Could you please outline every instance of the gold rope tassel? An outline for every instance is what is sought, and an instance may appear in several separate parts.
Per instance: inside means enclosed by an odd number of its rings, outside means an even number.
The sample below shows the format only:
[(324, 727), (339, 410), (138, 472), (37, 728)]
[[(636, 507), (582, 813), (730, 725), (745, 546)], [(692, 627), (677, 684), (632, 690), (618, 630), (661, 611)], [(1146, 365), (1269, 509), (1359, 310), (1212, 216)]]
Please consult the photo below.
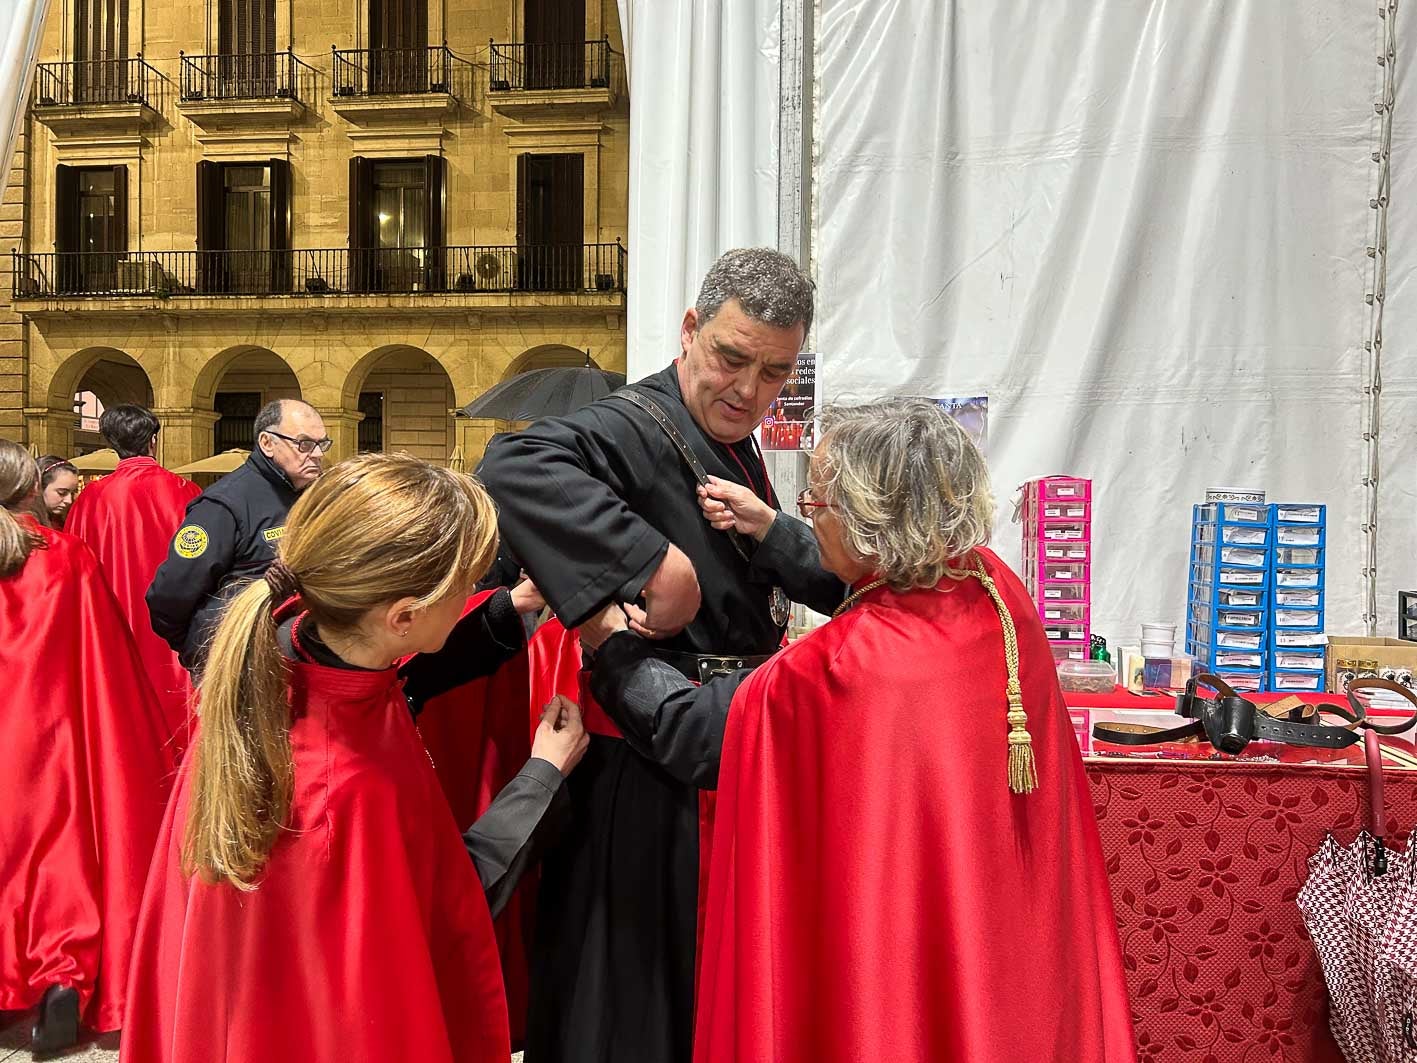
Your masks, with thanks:
[(1031, 736), (1027, 729), (1027, 716), (1023, 706), (1019, 670), (1019, 659), (1016, 630), (1013, 619), (994, 582), (976, 555), (974, 573), (978, 577), (994, 604), (999, 615), (1004, 636), (1007, 673), (1007, 721), (1009, 726), (1008, 779), (1009, 789), (1016, 794), (1030, 794), (1039, 787)]

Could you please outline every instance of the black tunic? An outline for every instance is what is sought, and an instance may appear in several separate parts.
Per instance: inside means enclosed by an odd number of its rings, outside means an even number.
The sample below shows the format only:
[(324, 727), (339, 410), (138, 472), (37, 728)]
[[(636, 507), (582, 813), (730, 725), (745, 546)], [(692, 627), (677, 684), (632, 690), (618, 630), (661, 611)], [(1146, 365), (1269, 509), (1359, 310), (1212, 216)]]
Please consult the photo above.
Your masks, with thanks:
[[(526, 1063), (686, 1063), (691, 1057), (698, 878), (698, 790), (684, 778), (693, 768), (650, 764), (622, 740), (592, 736), (589, 752), (569, 780), (572, 824), (544, 855), (532, 961)], [(702, 517), (693, 477), (662, 430), (647, 414), (624, 400), (610, 398), (495, 441), (482, 465), (481, 477), (498, 504), (502, 534), (567, 628), (578, 625), (611, 601), (635, 601), (673, 541), (694, 563), (702, 592), (703, 608), (684, 632), (659, 644), (668, 650), (729, 655), (767, 655), (779, 647), (783, 630), (771, 619), (770, 594), (779, 585), (794, 600), (828, 612), (842, 600), (843, 585), (820, 567), (812, 533), (803, 522), (781, 514), (749, 563)], [(751, 438), (728, 447), (706, 437), (683, 405), (674, 365), (636, 384), (664, 407), (710, 474), (750, 487), (762, 498), (777, 505), (761, 456)], [(692, 761), (706, 751), (686, 751)]]

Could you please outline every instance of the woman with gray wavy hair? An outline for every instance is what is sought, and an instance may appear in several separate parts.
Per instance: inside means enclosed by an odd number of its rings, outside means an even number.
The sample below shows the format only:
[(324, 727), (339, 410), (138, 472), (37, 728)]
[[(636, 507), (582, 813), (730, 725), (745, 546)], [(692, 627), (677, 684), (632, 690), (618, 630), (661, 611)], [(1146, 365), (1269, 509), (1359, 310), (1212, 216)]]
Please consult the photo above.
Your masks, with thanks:
[[(842, 1063), (869, 1058), (996, 1063), (1021, 1059), (1134, 1060), (1133, 1035), (1111, 899), (1083, 766), (1037, 613), (1018, 577), (986, 547), (995, 507), (984, 458), (957, 423), (929, 400), (903, 399), (828, 410), (799, 511), (812, 525), (824, 566), (853, 587), (830, 620), (753, 672), (739, 672), (697, 688), (652, 655), (614, 606), (581, 628), (582, 643), (594, 651), (591, 692), (641, 754), (660, 763), (683, 763), (685, 746), (699, 750), (703, 765), (692, 781), (717, 792), (697, 1006), (695, 1063)], [(716, 527), (761, 540), (779, 515), (744, 492), (716, 490), (703, 496), (704, 515)]]

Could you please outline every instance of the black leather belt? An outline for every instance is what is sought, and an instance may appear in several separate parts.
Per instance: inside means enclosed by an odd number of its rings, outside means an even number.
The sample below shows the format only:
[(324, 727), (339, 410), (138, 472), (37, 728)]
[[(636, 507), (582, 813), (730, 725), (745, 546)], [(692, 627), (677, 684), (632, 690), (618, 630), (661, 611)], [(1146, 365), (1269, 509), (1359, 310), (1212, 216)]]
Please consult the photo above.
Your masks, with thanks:
[(769, 661), (773, 655), (720, 656), (661, 650), (656, 650), (653, 655), (657, 659), (665, 661), (693, 682), (704, 683), (716, 677), (730, 674), (735, 671), (755, 668)]
[[(1305, 704), (1277, 715), (1256, 706), (1214, 675), (1204, 674), (1191, 678), (1184, 693), (1177, 696), (1177, 714), (1194, 722), (1169, 728), (1127, 723), (1096, 724), (1093, 729), (1093, 739), (1117, 745), (1134, 746), (1183, 741), (1204, 736), (1218, 751), (1239, 754), (1252, 739), (1336, 750), (1359, 742), (1362, 729), (1370, 729), (1380, 734), (1396, 734), (1411, 728), (1417, 716), (1395, 724), (1379, 725), (1367, 721), (1365, 708), (1355, 695), (1362, 689), (1388, 689), (1401, 694), (1417, 708), (1417, 694), (1395, 683), (1379, 679), (1361, 679), (1351, 682), (1348, 689), (1349, 709), (1333, 704)], [(1325, 715), (1338, 716), (1343, 724), (1318, 723)], [(1217, 697), (1205, 697), (1197, 693), (1198, 686), (1215, 690)]]

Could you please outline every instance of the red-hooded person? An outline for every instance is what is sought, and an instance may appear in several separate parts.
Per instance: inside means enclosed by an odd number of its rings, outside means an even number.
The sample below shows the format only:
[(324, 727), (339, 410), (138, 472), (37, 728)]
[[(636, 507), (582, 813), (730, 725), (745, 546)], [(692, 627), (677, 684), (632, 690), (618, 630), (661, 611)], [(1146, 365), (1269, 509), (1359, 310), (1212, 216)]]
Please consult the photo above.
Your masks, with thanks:
[(130, 626), (148, 676), (162, 703), (170, 735), (176, 736), (178, 749), (185, 744), (191, 691), (188, 675), (167, 643), (153, 631), (145, 596), (157, 569), (166, 558), (170, 541), (182, 521), (187, 504), (201, 492), (198, 486), (162, 468), (154, 458), (159, 422), (152, 412), (141, 406), (125, 404), (107, 408), (100, 420), (100, 432), (121, 459), (115, 471), (84, 488), (69, 510), (65, 530), (81, 538), (96, 555)]
[(30, 1044), (37, 1055), (61, 1050), (77, 1040), (80, 1023), (97, 1032), (119, 1029), (124, 1009), (130, 947), (146, 872), (174, 769), (169, 751), (164, 748), (161, 712), (124, 619), (91, 551), (73, 536), (38, 525), (30, 513), (41, 473), (32, 458), (19, 445), (0, 439), (0, 667), (7, 685), (6, 709), (0, 713), (0, 748), (5, 754), (0, 781), (0, 1011), (23, 1011), (40, 1005)]
[(575, 705), (558, 700), (546, 713), (524, 767), (462, 840), (410, 710), (495, 667), (522, 648), (525, 634), (514, 608), (464, 611), (470, 592), (496, 550), (496, 517), (491, 501), (473, 479), (403, 455), (367, 455), (342, 463), (314, 482), (291, 509), (274, 563), (226, 605), (205, 663), (196, 738), (183, 762), (156, 847), (136, 934), (121, 1058), (129, 1063), (203, 1063), (213, 1060), (319, 1063), (403, 1059), (431, 1063), (507, 1063), (508, 1021), (489, 903), (503, 904), (535, 850), (536, 835), (567, 801), (561, 782), (588, 745)]
[[(823, 564), (854, 588), (831, 620), (762, 667), (695, 687), (653, 655), (612, 607), (581, 631), (587, 646), (598, 646), (590, 683), (595, 697), (642, 756), (693, 774), (718, 790), (694, 1041), (695, 1063), (848, 1063), (873, 1058), (929, 1063), (1013, 1063), (1020, 1060), (1134, 1061), (1133, 1034), (1112, 904), (1085, 774), (1039, 617), (1018, 577), (985, 548), (994, 510), (984, 460), (958, 424), (929, 400), (901, 400), (827, 412), (800, 510), (813, 523)], [(759, 536), (776, 517), (743, 491), (715, 484), (703, 501), (713, 526)]]

